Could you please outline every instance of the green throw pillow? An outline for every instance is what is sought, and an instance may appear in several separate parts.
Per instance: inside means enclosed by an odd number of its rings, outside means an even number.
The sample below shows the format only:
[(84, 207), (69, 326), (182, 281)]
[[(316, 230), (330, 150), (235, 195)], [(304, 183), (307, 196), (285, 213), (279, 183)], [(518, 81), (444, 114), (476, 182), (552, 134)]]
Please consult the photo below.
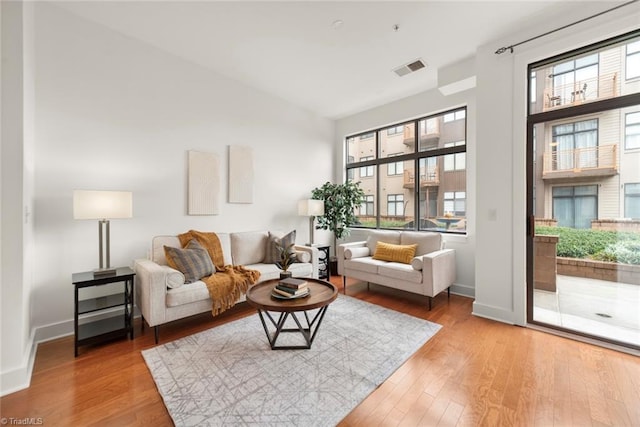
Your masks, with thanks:
[(192, 283), (199, 280), (204, 277), (214, 274), (215, 268), (211, 259), (208, 253), (197, 241), (192, 239), (187, 244), (183, 249), (168, 246), (164, 246), (165, 256), (167, 260), (167, 264), (171, 267), (183, 273), (185, 277), (185, 283)]

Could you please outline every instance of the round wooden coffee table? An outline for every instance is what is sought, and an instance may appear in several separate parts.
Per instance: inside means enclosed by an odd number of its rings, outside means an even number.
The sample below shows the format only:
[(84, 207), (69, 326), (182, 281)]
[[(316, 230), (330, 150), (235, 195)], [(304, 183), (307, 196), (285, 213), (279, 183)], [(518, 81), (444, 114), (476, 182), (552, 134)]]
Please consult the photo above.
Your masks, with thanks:
[[(307, 281), (310, 292), (308, 296), (300, 298), (283, 300), (271, 296), (272, 290), (278, 283), (279, 279), (269, 280), (249, 288), (246, 295), (247, 302), (257, 310), (268, 340), (272, 350), (289, 349), (310, 349), (329, 304), (337, 298), (338, 292), (334, 285), (324, 280), (309, 278), (300, 278)], [(304, 338), (306, 345), (295, 345), (277, 346), (276, 342), (281, 333), (289, 332), (300, 333)], [(295, 322), (295, 328), (285, 328), (285, 323), (289, 317)], [(266, 320), (276, 329), (272, 333)], [(277, 320), (272, 316), (271, 312), (279, 313)], [(318, 309), (314, 314), (309, 312)]]

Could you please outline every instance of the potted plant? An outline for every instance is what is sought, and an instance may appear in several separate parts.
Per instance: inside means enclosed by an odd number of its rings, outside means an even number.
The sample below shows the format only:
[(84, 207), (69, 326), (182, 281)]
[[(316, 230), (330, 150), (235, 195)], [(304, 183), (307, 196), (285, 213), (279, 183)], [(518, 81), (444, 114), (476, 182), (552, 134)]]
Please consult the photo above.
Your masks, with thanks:
[[(358, 219), (355, 213), (355, 209), (359, 207), (364, 200), (364, 192), (360, 187), (360, 183), (349, 181), (342, 184), (333, 184), (327, 181), (322, 187), (312, 189), (312, 198), (318, 200), (324, 200), (324, 215), (317, 217), (317, 229), (331, 230), (334, 235), (334, 248), (337, 248), (337, 240), (348, 236), (350, 231), (348, 228), (358, 223)], [(337, 259), (335, 255), (330, 258), (332, 274), (337, 274)]]
[(275, 245), (278, 251), (279, 256), (279, 260), (274, 264), (283, 271), (279, 274), (281, 279), (291, 277), (292, 273), (288, 269), (292, 263), (296, 261), (297, 257), (296, 253), (294, 249), (295, 243), (292, 243), (285, 247), (284, 247), (279, 244)]

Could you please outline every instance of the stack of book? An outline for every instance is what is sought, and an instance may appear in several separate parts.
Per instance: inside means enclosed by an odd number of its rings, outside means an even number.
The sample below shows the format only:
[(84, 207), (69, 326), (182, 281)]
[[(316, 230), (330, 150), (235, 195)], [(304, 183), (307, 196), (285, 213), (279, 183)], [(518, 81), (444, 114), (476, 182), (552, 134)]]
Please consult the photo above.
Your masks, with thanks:
[(272, 292), (273, 295), (278, 298), (300, 298), (308, 295), (309, 293), (308, 282), (303, 279), (291, 278), (287, 278), (279, 281), (277, 285), (274, 288)]

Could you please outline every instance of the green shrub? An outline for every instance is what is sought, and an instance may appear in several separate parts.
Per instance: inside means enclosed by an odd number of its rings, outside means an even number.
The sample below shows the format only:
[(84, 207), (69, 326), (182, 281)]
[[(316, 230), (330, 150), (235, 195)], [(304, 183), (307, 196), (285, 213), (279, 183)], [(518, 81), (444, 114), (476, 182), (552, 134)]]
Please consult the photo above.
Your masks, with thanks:
[(621, 241), (607, 247), (602, 251), (594, 254), (592, 258), (597, 260), (611, 262), (640, 265), (640, 242), (636, 241), (628, 240), (626, 241)]
[(587, 258), (631, 264), (640, 264), (640, 234), (635, 233), (585, 229), (576, 229), (564, 227), (536, 227), (536, 235), (555, 235), (559, 236), (557, 255), (561, 257), (578, 258)]

